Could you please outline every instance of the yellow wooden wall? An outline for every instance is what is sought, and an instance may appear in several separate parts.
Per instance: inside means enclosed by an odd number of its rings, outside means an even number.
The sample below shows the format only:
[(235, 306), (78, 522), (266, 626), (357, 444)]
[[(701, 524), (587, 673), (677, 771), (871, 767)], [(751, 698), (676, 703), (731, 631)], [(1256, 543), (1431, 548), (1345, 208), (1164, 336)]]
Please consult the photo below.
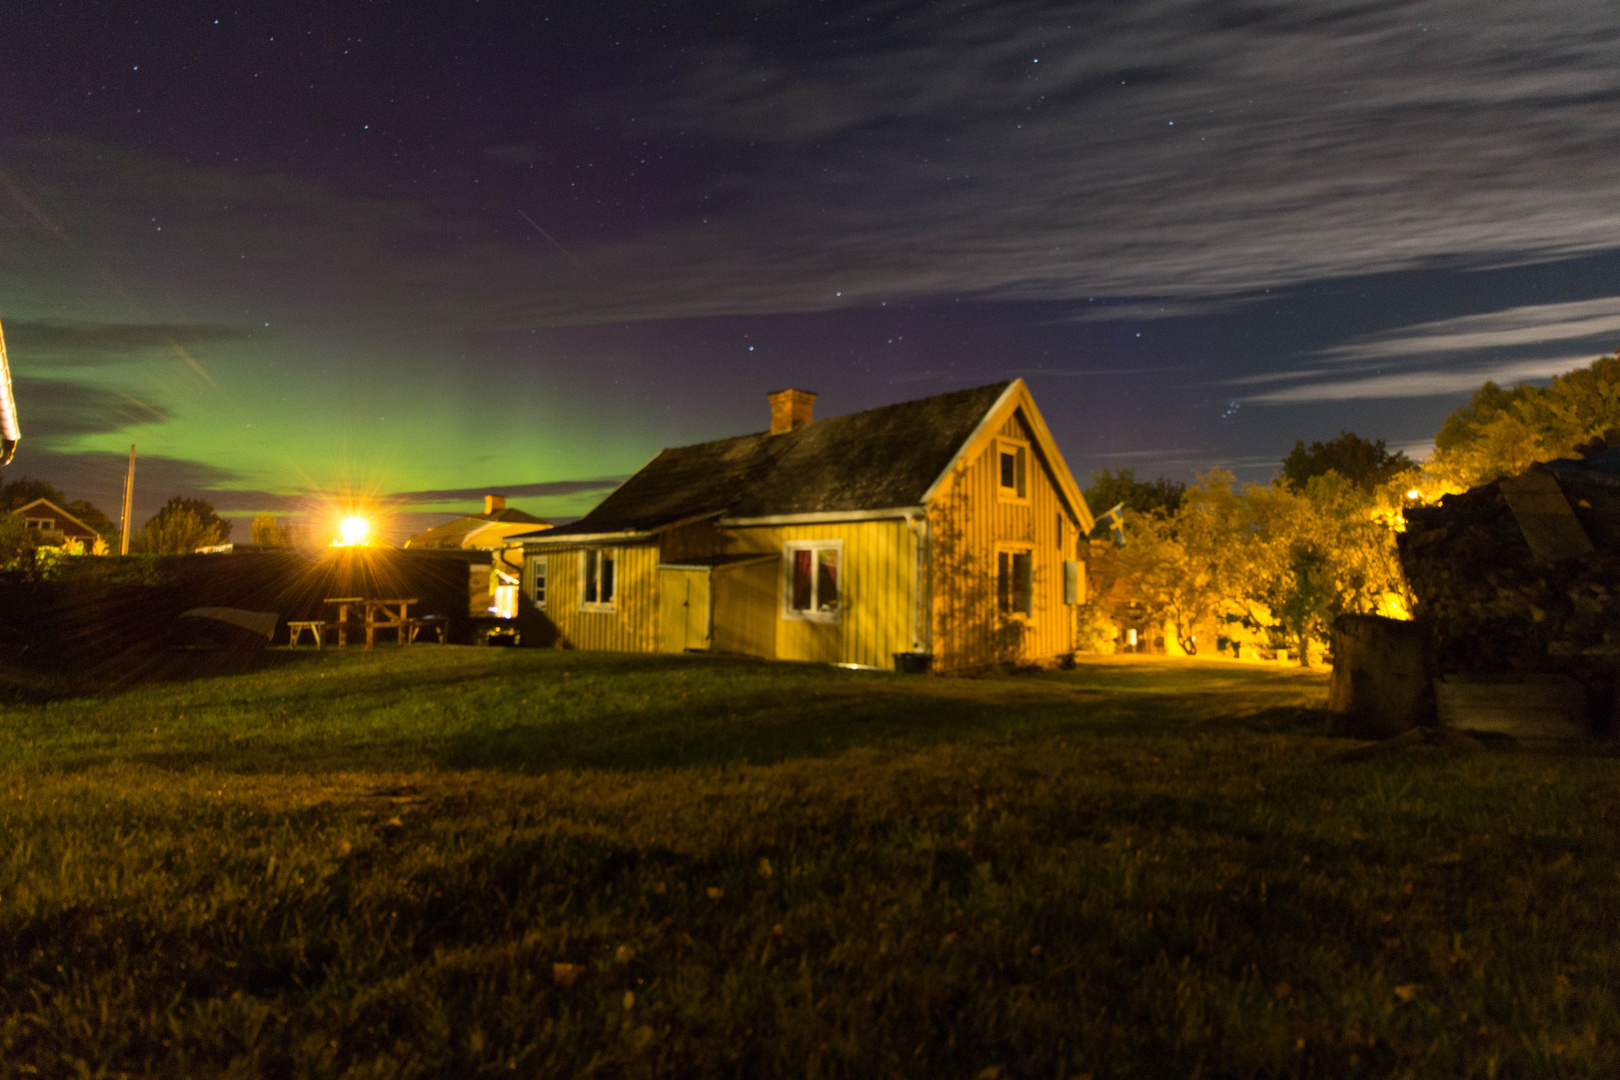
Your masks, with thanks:
[(780, 617), (782, 563), (776, 564), (777, 584), (769, 596), (776, 627), (776, 654), (777, 658), (892, 667), (892, 653), (909, 651), (913, 648), (915, 551), (912, 531), (903, 520), (738, 528), (729, 530), (736, 541), (735, 552), (781, 552), (786, 541), (843, 539), (842, 609), (838, 623), (820, 623)]
[[(579, 548), (551, 549), (547, 613), (572, 648), (652, 652), (659, 648), (658, 562), (723, 553), (761, 552), (777, 556), (766, 568), (720, 569), (716, 576), (739, 575), (721, 588), (732, 608), (743, 595), (753, 610), (728, 638), (730, 648), (769, 656), (764, 640), (773, 625), (776, 658), (891, 667), (893, 654), (915, 648), (917, 536), (904, 520), (894, 520), (718, 529), (706, 522), (673, 531), (657, 542), (617, 548), (617, 610), (611, 614), (579, 611)], [(1066, 506), (1022, 414), (1015, 411), (965, 457), (930, 505), (922, 588), (932, 625), (923, 646), (934, 654), (936, 669), (951, 670), (1004, 661), (1039, 662), (1074, 650), (1077, 608), (1063, 603), (1063, 561), (1076, 558), (1081, 541), (1073, 509)], [(823, 623), (781, 618), (782, 549), (787, 541), (843, 540), (842, 610), (838, 623)], [(1034, 555), (1033, 616), (1007, 619), (997, 611), (996, 558), (999, 542), (1025, 543)], [(1027, 505), (999, 500), (995, 434), (1021, 440), (1030, 446)], [(722, 615), (716, 607), (717, 649)], [(1059, 514), (1065, 520), (1059, 548)]]
[[(657, 566), (659, 555), (657, 544), (647, 543), (615, 548), (615, 612), (588, 612), (579, 610), (581, 548), (545, 549), (549, 569), (546, 614), (560, 630), (565, 647), (610, 651), (656, 651), (659, 643), (658, 630)], [(526, 595), (530, 582), (524, 581)]]
[[(1072, 510), (1067, 508), (1021, 412), (1015, 410), (994, 434), (1029, 442), (1028, 504), (1000, 501), (996, 438), (987, 438), (959, 465), (956, 475), (937, 493), (929, 509), (933, 564), (933, 650), (936, 669), (947, 670), (1005, 661), (1028, 662), (1060, 656), (1074, 649), (1076, 609), (1063, 603), (1063, 560), (1077, 558), (1078, 528)], [(1028, 543), (1034, 555), (1033, 616), (1008, 619), (998, 612), (996, 546), (1001, 542)], [(1059, 547), (1058, 516), (1064, 516), (1063, 547)]]
[(715, 651), (774, 659), (776, 655), (782, 568), (779, 557), (775, 560), (717, 567), (711, 574), (711, 601), (714, 614), (712, 647)]

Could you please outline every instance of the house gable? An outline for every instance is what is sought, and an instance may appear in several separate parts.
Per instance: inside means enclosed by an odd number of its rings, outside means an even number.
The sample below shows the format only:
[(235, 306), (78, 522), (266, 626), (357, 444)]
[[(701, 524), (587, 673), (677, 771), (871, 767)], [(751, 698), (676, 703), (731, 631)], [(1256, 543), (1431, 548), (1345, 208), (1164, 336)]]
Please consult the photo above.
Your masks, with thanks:
[(931, 650), (940, 669), (958, 669), (1000, 662), (1024, 662), (1063, 655), (1074, 648), (1075, 608), (1066, 593), (1066, 580), (1074, 570), (1094, 519), (1022, 381), (1012, 385), (932, 488), (928, 507), (932, 578)]
[(12, 512), (26, 519), (51, 519), (55, 524), (51, 531), (58, 532), (70, 538), (93, 541), (99, 538), (99, 534), (92, 528), (76, 517), (45, 498), (39, 498), (16, 509)]
[(1013, 434), (1012, 424), (1030, 442), (1035, 461), (1042, 465), (1083, 534), (1088, 534), (1094, 526), (1094, 518), (1024, 381), (1015, 378), (923, 495), (922, 502), (930, 504), (964, 467), (984, 452), (993, 439)]

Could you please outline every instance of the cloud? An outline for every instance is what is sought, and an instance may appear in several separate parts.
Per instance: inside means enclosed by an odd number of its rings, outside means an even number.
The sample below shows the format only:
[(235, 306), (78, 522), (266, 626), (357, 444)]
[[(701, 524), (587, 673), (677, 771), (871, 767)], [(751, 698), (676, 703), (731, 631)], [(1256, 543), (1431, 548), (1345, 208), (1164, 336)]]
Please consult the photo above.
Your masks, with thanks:
[(1239, 472), (1250, 472), (1261, 469), (1275, 470), (1280, 464), (1280, 457), (1263, 455), (1222, 456), (1215, 448), (1180, 448), (1092, 453), (1085, 455), (1088, 460), (1097, 463), (1096, 467), (1117, 470), (1122, 468), (1189, 473), (1196, 474), (1219, 468)]
[(6, 322), (4, 327), (11, 353), (20, 358), (44, 354), (55, 365), (88, 366), (124, 362), (132, 358), (130, 354), (156, 350), (171, 351), (177, 345), (191, 347), (215, 342), (243, 340), (250, 335), (243, 329), (220, 325), (194, 324), (84, 322), (57, 322), (13, 319)]
[(13, 385), (25, 439), (56, 440), (78, 436), (116, 432), (133, 426), (165, 423), (170, 414), (160, 405), (150, 403), (116, 390), (62, 380), (18, 376)]
[(1316, 402), (1437, 396), (1472, 392), (1486, 381), (1511, 384), (1528, 380), (1549, 379), (1590, 362), (1592, 357), (1566, 357), (1535, 359), (1461, 369), (1401, 372), (1357, 378), (1309, 383), (1241, 398), (1245, 404), (1294, 404)]
[(1582, 339), (1614, 341), (1620, 334), (1620, 296), (1575, 302), (1522, 306), (1485, 314), (1454, 318), (1415, 325), (1328, 349), (1316, 354), (1329, 362), (1361, 363), (1477, 350), (1516, 348)]
[[(1600, 343), (1608, 344), (1620, 331), (1620, 297), (1606, 297), (1573, 302), (1519, 306), (1502, 310), (1411, 325), (1350, 341), (1312, 354), (1317, 363), (1304, 368), (1260, 373), (1224, 380), (1227, 386), (1292, 385), (1243, 397), (1245, 403), (1277, 404), (1434, 396), (1470, 392), (1487, 380), (1505, 383), (1551, 378), (1592, 362)], [(1593, 354), (1534, 355), (1554, 345), (1566, 346), (1584, 340), (1593, 343)]]
[(1166, 366), (1164, 367), (1149, 367), (1090, 369), (1028, 368), (1006, 369), (996, 374), (1006, 377), (1036, 378), (1043, 377), (1092, 377), (1133, 376), (1153, 373), (1186, 371), (1191, 369), (1186, 366)]
[(1610, 18), (1574, 0), (1483, 19), (1463, 0), (1419, 0), (1382, 4), (1324, 0), (1228, 5), (1162, 0), (1103, 8), (984, 0), (944, 8), (866, 9), (826, 28), (803, 25), (804, 48), (788, 52), (763, 44), (786, 37), (784, 24), (693, 56), (687, 92), (662, 110), (679, 128), (765, 149), (746, 210), (749, 239), (729, 246), (756, 289), (780, 286), (779, 269), (794, 267), (803, 302), (831, 305), (898, 293), (1058, 299), (1109, 293), (1203, 296), (1326, 277), (1605, 249), (1620, 223), (1620, 176), (1606, 162), (1620, 119), (1611, 105)]
[(925, 370), (900, 374), (887, 379), (890, 385), (900, 385), (927, 381), (968, 382), (974, 385), (983, 385), (987, 379), (1038, 378), (1060, 378), (1137, 376), (1147, 373), (1190, 370), (1184, 366), (1170, 367), (1152, 367), (1088, 369), (1042, 368), (1019, 368), (988, 371)]
[(623, 482), (627, 477), (618, 476), (581, 480), (557, 481), (510, 485), (494, 485), (472, 488), (427, 490), (395, 493), (388, 498), (402, 504), (413, 505), (433, 503), (481, 501), (486, 494), (501, 494), (509, 498), (550, 497), (609, 491)]
[[(577, 174), (566, 143), (497, 143), (479, 157), (490, 194), (474, 205), (431, 178), (410, 194), (188, 165), (62, 139), (36, 146), (13, 175), (78, 243), (142, 244), (128, 276), (161, 286), (182, 272), (204, 275), (217, 300), (253, 294), (268, 274), (292, 283), (314, 318), (388, 318), (401, 327), (492, 329), (729, 314), (815, 311), (902, 298), (1085, 300), (1094, 297), (1160, 298), (1077, 318), (1149, 317), (1169, 301), (1220, 303), (1290, 283), (1403, 270), (1550, 259), (1611, 248), (1620, 232), (1612, 11), (1584, 0), (1502, 7), (1481, 19), (1477, 0), (1250, 0), (1240, 6), (1191, 0), (1077, 6), (1052, 0), (969, 0), (948, 7), (871, 4), (832, 16), (800, 5), (773, 5), (728, 38), (685, 50), (679, 76), (579, 103), (593, 147), (682, 146), (703, 168), (646, 188), (690, 192), (688, 199), (614, 229), (585, 228), (562, 179)], [(615, 201), (640, 183), (625, 172), (594, 193)], [(567, 253), (522, 223), (518, 211), (532, 214)], [(183, 269), (172, 257), (171, 242), (201, 255)], [(166, 217), (161, 243), (146, 219)]]
[[(31, 442), (26, 431), (13, 465), (6, 472), (12, 479), (23, 474), (49, 480), (72, 498), (87, 500), (117, 519), (128, 462), (128, 454), (99, 451), (59, 453)], [(236, 473), (203, 462), (144, 453), (137, 458), (135, 493), (135, 517), (137, 525), (174, 495), (202, 497), (221, 506), (215, 489), (238, 480)]]
[(1263, 294), (1259, 296), (1235, 296), (1196, 300), (1173, 298), (1105, 303), (1080, 309), (1056, 322), (1067, 324), (1081, 324), (1126, 321), (1140, 322), (1161, 319), (1175, 319), (1232, 313), (1254, 304), (1275, 298)]

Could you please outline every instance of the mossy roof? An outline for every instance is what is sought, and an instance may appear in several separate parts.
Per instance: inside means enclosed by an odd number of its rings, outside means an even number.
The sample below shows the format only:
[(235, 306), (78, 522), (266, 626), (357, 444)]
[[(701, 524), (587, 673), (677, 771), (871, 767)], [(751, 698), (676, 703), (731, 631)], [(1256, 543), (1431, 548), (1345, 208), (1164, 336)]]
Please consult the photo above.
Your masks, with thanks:
[(709, 514), (753, 518), (812, 513), (873, 511), (921, 505), (924, 496), (1010, 385), (1003, 382), (820, 420), (779, 435), (764, 432), (664, 450), (579, 521), (544, 533), (546, 541), (569, 535), (649, 531)]

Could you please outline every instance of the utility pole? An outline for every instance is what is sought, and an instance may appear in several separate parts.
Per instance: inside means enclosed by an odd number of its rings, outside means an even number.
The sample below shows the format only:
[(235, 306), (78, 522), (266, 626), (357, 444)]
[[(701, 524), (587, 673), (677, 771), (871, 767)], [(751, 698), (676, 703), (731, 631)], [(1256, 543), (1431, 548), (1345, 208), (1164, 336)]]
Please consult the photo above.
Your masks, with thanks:
[(132, 501), (136, 454), (135, 444), (131, 446), (124, 493), (122, 523), (121, 555), (129, 555), (132, 510)]

